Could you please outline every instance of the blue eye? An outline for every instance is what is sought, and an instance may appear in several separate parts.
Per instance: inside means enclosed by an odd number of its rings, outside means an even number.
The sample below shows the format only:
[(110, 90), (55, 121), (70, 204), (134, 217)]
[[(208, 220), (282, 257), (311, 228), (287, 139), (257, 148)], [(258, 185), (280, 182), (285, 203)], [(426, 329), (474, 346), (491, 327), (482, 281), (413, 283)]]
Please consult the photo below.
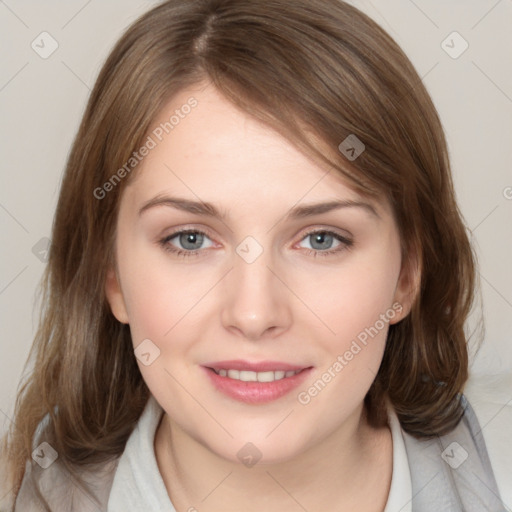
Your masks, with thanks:
[(309, 254), (326, 256), (334, 254), (351, 247), (354, 243), (350, 240), (334, 232), (323, 230), (319, 230), (308, 233), (301, 241), (309, 241), (309, 247), (304, 247), (307, 249)]
[(184, 249), (191, 250), (195, 250), (200, 248), (205, 238), (204, 234), (196, 232), (185, 232), (187, 233), (182, 233), (174, 237), (178, 240), (180, 244)]
[[(184, 230), (172, 234), (164, 238), (160, 242), (164, 249), (181, 256), (189, 256), (197, 254), (198, 251), (207, 247), (211, 247), (213, 244), (206, 233), (196, 230)], [(203, 245), (204, 241), (209, 241), (209, 245), (205, 247)]]
[(335, 239), (333, 235), (326, 232), (316, 232), (308, 235), (305, 239), (310, 241), (310, 248), (316, 250), (327, 250), (332, 248), (333, 244), (336, 242), (341, 243)]
[[(214, 245), (208, 235), (202, 231), (189, 229), (176, 232), (164, 238), (158, 242), (165, 250), (178, 256), (183, 257), (197, 256), (202, 250)], [(317, 230), (306, 234), (300, 242), (309, 241), (309, 246), (303, 247), (309, 255), (315, 257), (319, 255), (324, 256), (329, 256), (349, 248), (353, 245), (353, 241), (334, 232), (326, 230)]]

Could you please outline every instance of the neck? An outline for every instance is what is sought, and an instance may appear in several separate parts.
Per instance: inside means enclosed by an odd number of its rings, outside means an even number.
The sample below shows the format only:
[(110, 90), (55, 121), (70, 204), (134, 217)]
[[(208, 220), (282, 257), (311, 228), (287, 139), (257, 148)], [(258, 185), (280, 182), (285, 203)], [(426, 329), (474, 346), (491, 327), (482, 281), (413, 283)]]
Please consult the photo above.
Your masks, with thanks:
[(251, 467), (229, 460), (213, 452), (188, 434), (164, 414), (155, 437), (155, 451), (159, 469), (172, 502), (177, 510), (198, 510), (206, 512), (257, 511), (307, 510), (381, 512), (385, 508), (391, 480), (392, 468), (392, 447), (391, 434), (388, 428), (376, 430), (368, 426), (362, 404), (342, 426), (318, 443), (290, 459), (278, 462), (266, 463), (262, 461)]

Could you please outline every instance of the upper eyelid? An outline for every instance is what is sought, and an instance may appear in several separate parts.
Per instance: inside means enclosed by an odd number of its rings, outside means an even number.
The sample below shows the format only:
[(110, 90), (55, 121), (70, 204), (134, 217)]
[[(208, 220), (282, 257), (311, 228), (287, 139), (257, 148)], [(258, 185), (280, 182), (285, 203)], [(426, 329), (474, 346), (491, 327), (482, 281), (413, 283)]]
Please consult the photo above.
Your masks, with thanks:
[(184, 233), (200, 233), (212, 238), (213, 236), (211, 232), (207, 229), (205, 228), (183, 227), (185, 228), (180, 228), (173, 231), (168, 234), (162, 236), (161, 238), (168, 239), (170, 239)]
[(304, 236), (318, 232), (324, 232), (334, 234), (347, 239), (353, 237), (349, 233), (343, 234), (341, 229), (332, 227), (318, 227), (316, 228), (305, 228), (298, 233), (297, 236), (303, 235)]

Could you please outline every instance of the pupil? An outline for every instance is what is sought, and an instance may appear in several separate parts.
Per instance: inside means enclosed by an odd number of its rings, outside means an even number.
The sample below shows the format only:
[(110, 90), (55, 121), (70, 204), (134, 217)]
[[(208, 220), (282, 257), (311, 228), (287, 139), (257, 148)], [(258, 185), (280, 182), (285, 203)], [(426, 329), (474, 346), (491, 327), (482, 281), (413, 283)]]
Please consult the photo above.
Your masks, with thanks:
[(182, 246), (186, 249), (190, 249), (192, 250), (196, 249), (202, 245), (203, 235), (196, 233), (185, 233), (180, 236), (180, 242)]
[[(319, 233), (314, 235), (313, 236), (313, 243), (311, 244), (314, 249), (329, 249), (332, 243), (333, 239), (332, 235), (330, 235), (326, 233)], [(316, 248), (315, 244), (317, 244)]]

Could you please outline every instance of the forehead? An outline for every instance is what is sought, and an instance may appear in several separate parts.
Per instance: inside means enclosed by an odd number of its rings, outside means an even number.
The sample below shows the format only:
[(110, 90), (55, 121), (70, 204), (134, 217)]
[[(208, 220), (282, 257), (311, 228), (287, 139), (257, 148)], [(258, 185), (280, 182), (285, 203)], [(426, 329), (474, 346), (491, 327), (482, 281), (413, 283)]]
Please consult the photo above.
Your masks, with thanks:
[[(285, 203), (290, 206), (303, 201), (308, 202), (339, 199), (358, 201), (363, 199), (350, 183), (335, 170), (312, 160), (280, 134), (241, 111), (226, 99), (211, 84), (199, 84), (180, 92), (167, 103), (156, 118), (149, 132), (153, 147), (143, 159), (126, 191), (134, 205), (148, 200), (151, 196), (166, 193), (198, 200), (247, 205), (254, 203), (260, 210), (263, 205)], [(375, 206), (386, 209), (386, 205)]]

